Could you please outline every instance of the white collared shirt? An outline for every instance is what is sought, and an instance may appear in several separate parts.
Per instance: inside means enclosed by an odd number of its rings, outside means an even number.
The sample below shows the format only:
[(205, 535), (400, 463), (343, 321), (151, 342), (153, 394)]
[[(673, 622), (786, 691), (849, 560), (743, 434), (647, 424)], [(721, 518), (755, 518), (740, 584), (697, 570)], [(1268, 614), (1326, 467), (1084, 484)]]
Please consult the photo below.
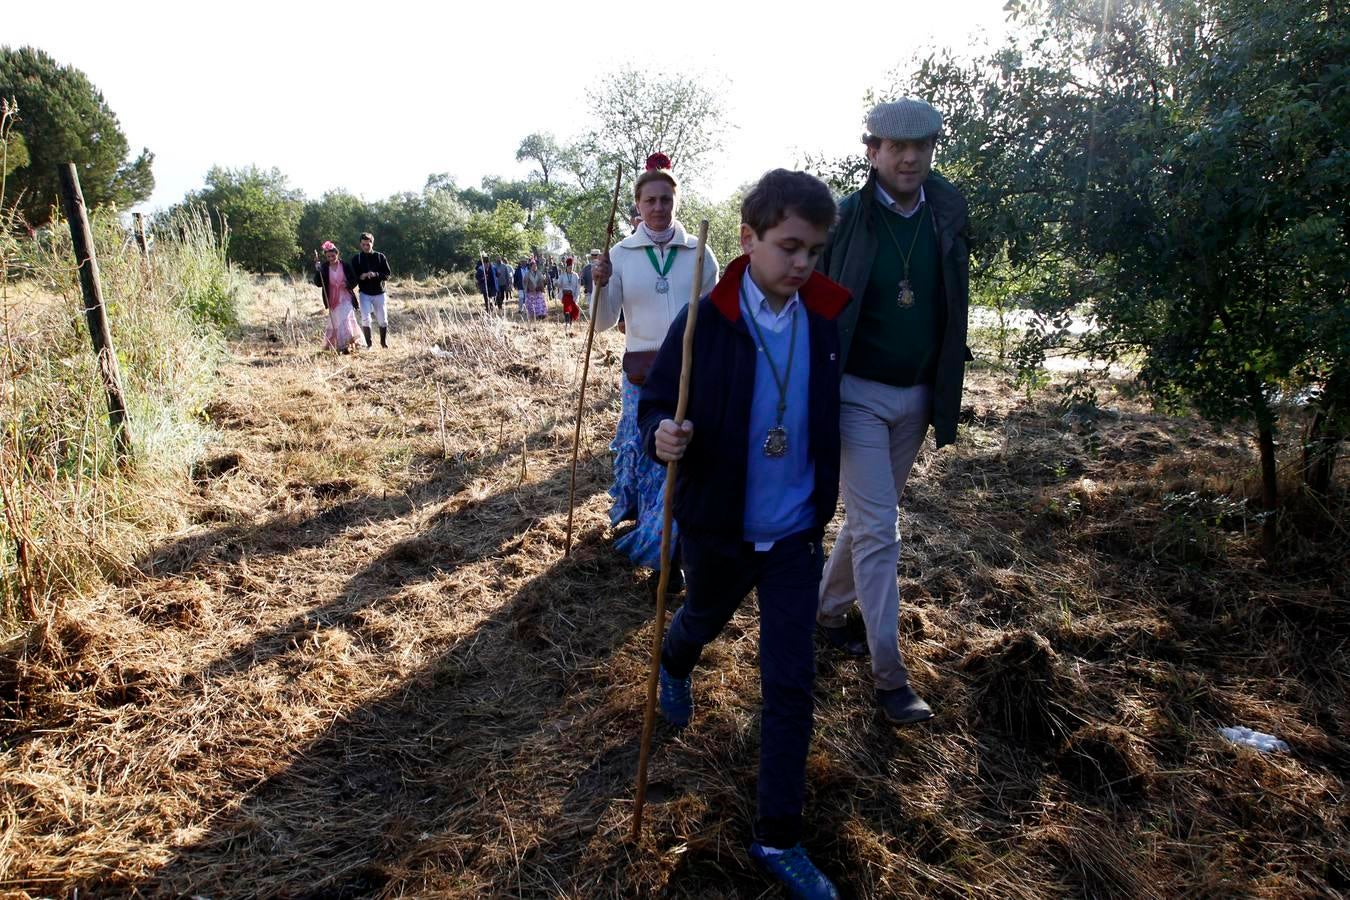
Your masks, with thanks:
[(883, 205), (906, 218), (910, 218), (919, 212), (926, 201), (926, 197), (922, 183), (919, 190), (918, 200), (914, 207), (908, 211), (903, 210), (890, 194), (886, 191), (878, 181), (875, 188), (877, 198)]
[(799, 292), (795, 292), (785, 303), (780, 311), (774, 311), (770, 306), (764, 293), (754, 281), (747, 266), (742, 278), (741, 288), (745, 306), (751, 313), (759, 327), (767, 332), (780, 333), (790, 325), (795, 306), (800, 305)]

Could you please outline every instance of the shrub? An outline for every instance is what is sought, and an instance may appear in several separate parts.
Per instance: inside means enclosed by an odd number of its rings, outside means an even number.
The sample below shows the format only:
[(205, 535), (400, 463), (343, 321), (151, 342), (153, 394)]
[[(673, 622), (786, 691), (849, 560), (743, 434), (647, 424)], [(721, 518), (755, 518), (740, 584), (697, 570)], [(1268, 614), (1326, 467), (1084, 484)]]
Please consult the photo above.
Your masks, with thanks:
[(236, 321), (239, 280), (224, 259), (224, 242), (214, 236), (202, 210), (178, 213), (179, 236), (156, 240), (153, 266), (142, 260), (136, 244), (112, 212), (97, 212), (92, 223), (104, 297), (123, 380), (135, 457), (133, 465), (119, 467), (112, 457), (105, 396), (83, 318), (83, 305), (67, 227), (60, 221), (30, 237), (19, 235), (11, 212), (0, 249), (0, 400), (0, 500), (0, 621), (6, 629), (47, 616), (60, 596), (119, 566), (150, 533), (182, 525), (171, 486), (200, 454), (207, 436), (200, 413), (212, 394), (222, 344), (221, 329)]

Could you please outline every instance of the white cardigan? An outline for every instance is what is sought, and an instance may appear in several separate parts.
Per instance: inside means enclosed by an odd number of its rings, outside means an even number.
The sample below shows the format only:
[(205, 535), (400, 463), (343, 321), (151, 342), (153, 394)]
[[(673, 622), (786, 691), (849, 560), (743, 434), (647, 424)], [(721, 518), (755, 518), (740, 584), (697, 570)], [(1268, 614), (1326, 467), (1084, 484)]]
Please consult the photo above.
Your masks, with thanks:
[[(613, 269), (611, 280), (596, 294), (595, 329), (601, 331), (614, 327), (622, 310), (625, 324), (626, 352), (657, 350), (664, 340), (673, 319), (689, 303), (694, 273), (697, 235), (687, 234), (680, 223), (674, 222), (674, 234), (666, 252), (679, 247), (667, 278), (670, 283), (670, 291), (664, 295), (656, 293), (655, 284), (658, 276), (644, 248), (655, 247), (642, 228), (616, 245), (609, 251)], [(706, 295), (718, 281), (718, 265), (710, 248), (705, 247), (703, 275), (699, 295)], [(660, 251), (654, 251), (663, 266), (665, 261)]]

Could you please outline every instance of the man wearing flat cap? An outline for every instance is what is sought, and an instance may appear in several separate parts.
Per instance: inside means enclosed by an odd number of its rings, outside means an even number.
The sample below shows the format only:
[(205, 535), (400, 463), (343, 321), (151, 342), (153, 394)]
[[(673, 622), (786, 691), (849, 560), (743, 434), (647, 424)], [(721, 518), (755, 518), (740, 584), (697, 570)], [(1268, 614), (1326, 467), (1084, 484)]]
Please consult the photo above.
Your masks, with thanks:
[[(839, 222), (818, 265), (824, 273), (850, 290), (854, 299), (838, 319), (841, 354), (841, 491), (846, 515), (822, 579), (818, 621), (825, 640), (852, 655), (871, 654), (877, 703), (886, 720), (898, 725), (931, 719), (932, 711), (911, 685), (898, 643), (898, 504), (912, 466), (932, 424), (937, 448), (954, 442), (966, 360), (969, 260), (967, 202), (953, 186), (931, 168), (942, 116), (922, 100), (903, 99), (877, 105), (868, 116), (864, 141), (871, 168), (864, 187), (841, 201)], [(866, 630), (866, 644), (849, 628), (847, 613), (857, 604)]]

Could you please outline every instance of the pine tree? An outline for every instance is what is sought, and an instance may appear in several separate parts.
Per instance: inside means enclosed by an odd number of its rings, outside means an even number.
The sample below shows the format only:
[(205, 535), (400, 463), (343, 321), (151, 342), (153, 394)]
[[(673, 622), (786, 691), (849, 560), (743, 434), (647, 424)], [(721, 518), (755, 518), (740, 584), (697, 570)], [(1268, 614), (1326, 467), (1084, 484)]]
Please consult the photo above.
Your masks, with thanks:
[(20, 110), (14, 126), (27, 151), (28, 163), (9, 174), (8, 194), (18, 199), (18, 209), (31, 227), (39, 227), (51, 219), (53, 205), (59, 202), (58, 166), (75, 162), (86, 202), (91, 206), (107, 205), (130, 206), (149, 197), (155, 184), (151, 169), (154, 155), (146, 148), (134, 159), (129, 158), (129, 145), (117, 119), (100, 92), (79, 69), (63, 65), (41, 50), (29, 47), (14, 49), (0, 46), (0, 96), (15, 101)]

